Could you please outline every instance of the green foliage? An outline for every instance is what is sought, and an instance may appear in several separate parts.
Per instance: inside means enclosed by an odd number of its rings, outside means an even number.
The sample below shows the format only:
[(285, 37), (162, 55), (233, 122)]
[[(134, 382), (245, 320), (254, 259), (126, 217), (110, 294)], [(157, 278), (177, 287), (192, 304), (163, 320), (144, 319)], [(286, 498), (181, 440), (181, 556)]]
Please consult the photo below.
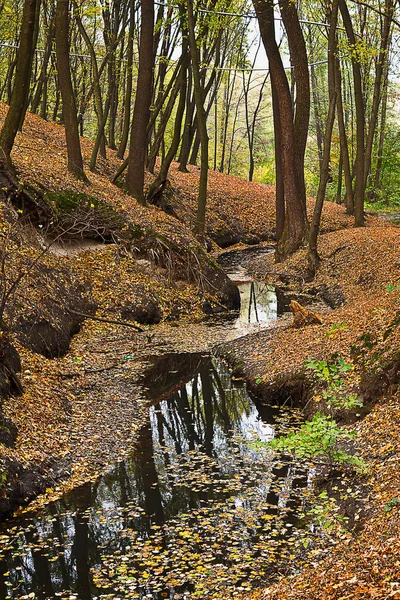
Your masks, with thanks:
[(325, 334), (327, 338), (328, 337), (333, 337), (337, 332), (348, 329), (348, 325), (344, 322), (340, 323), (334, 323), (329, 331)]
[(87, 209), (89, 208), (97, 210), (104, 210), (108, 207), (97, 198), (78, 192), (71, 190), (64, 190), (66, 191), (48, 192), (44, 195), (45, 200), (50, 204), (57, 215), (67, 214), (79, 209)]
[(396, 285), (390, 284), (386, 286), (386, 290), (390, 292), (396, 291), (400, 291), (400, 285)]
[(359, 364), (363, 364), (367, 360), (370, 355), (370, 351), (377, 345), (377, 341), (372, 338), (370, 333), (364, 333), (357, 339), (357, 343), (351, 345), (351, 355)]
[[(318, 379), (323, 383), (324, 387), (322, 392), (322, 396), (326, 403), (328, 409), (341, 409), (350, 410), (357, 407), (362, 407), (363, 403), (358, 398), (356, 393), (347, 393), (347, 387), (343, 377), (354, 369), (353, 365), (344, 361), (338, 354), (333, 354), (330, 361), (321, 361), (310, 358), (305, 362), (305, 367), (313, 371)], [(341, 327), (346, 324), (341, 324)]]
[[(269, 447), (276, 451), (290, 453), (297, 457), (320, 462), (326, 462), (330, 464), (351, 465), (361, 471), (365, 469), (364, 461), (360, 457), (354, 456), (342, 449), (338, 448), (338, 442), (353, 437), (353, 433), (340, 427), (331, 415), (327, 416), (318, 411), (311, 420), (305, 422), (297, 429), (268, 442)], [(305, 363), (306, 367), (314, 372), (316, 377), (324, 386), (322, 395), (329, 410), (334, 408), (349, 409), (362, 406), (356, 394), (348, 394), (343, 378), (354, 369), (353, 365), (343, 360), (337, 355), (333, 355), (330, 361), (318, 360), (311, 358)]]
[(343, 515), (338, 513), (339, 508), (335, 498), (329, 497), (326, 489), (317, 496), (315, 505), (309, 509), (308, 514), (316, 527), (326, 532), (331, 532), (336, 529), (339, 524), (340, 528), (344, 529), (349, 519)]
[(335, 445), (339, 439), (348, 438), (352, 437), (352, 434), (340, 428), (332, 418), (321, 413), (317, 413), (311, 421), (307, 421), (301, 425), (299, 430), (288, 433), (287, 435), (275, 438), (269, 442), (270, 447), (275, 450), (282, 452), (288, 452), (299, 458), (315, 459), (317, 458), (326, 460), (330, 463), (353, 464), (354, 457), (342, 451), (335, 450)]
[(394, 497), (387, 503), (386, 503), (384, 508), (385, 512), (391, 512), (391, 511), (394, 507), (400, 503), (400, 499), (396, 497)]
[(379, 184), (379, 189), (375, 188), (373, 182), (370, 182), (370, 187), (367, 191), (367, 196), (370, 198), (366, 205), (367, 207), (377, 211), (388, 211), (400, 212), (400, 129), (397, 117), (393, 115), (387, 124), (385, 130), (384, 143), (382, 155), (382, 161), (381, 180)]

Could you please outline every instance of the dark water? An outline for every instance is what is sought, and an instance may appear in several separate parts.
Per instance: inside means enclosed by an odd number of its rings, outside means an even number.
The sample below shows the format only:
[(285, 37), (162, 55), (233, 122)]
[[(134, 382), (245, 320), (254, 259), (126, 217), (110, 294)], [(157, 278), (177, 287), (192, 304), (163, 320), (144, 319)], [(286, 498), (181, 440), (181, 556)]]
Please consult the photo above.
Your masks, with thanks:
[(151, 405), (141, 428), (137, 446), (127, 460), (118, 464), (97, 482), (84, 485), (35, 515), (29, 515), (8, 525), (0, 534), (4, 547), (0, 561), (0, 598), (65, 598), (85, 600), (95, 598), (228, 598), (233, 588), (240, 592), (249, 589), (261, 579), (269, 580), (282, 563), (293, 559), (302, 531), (296, 528), (296, 512), (307, 481), (305, 473), (288, 464), (276, 464), (270, 451), (264, 446), (253, 444), (254, 440), (267, 441), (273, 437), (281, 414), (278, 409), (262, 406), (251, 399), (243, 382), (234, 380), (225, 365), (206, 356), (196, 355), (174, 355), (155, 360), (143, 380)]

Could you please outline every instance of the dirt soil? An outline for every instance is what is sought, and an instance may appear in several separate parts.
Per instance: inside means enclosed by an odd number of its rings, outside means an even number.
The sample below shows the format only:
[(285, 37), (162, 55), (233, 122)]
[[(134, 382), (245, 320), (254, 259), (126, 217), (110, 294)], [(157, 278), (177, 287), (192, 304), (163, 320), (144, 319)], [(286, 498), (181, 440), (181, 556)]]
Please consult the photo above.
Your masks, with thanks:
[[(23, 134), (18, 134), (13, 159), (24, 186), (48, 203), (39, 208), (21, 204), (3, 215), (1, 230), (8, 282), (19, 272), (27, 272), (5, 317), (19, 326), (8, 336), (21, 357), (23, 395), (11, 395), (2, 401), (2, 412), (18, 427), (14, 444), (0, 445), (0, 481), (3, 491), (0, 507), (4, 514), (17, 503), (24, 503), (43, 492), (34, 502), (35, 507), (96, 476), (129, 452), (141, 423), (143, 399), (138, 381), (148, 356), (173, 352), (202, 352), (214, 348), (248, 379), (251, 388), (265, 399), (307, 404), (309, 413), (317, 409), (320, 401), (304, 362), (309, 357), (324, 359), (335, 353), (355, 364), (350, 385), (362, 396), (370, 413), (355, 423), (358, 444), (369, 461), (369, 517), (362, 530), (353, 540), (338, 538), (327, 554), (316, 553), (293, 579), (285, 577), (273, 588), (258, 591), (252, 598), (381, 598), (399, 598), (400, 548), (398, 529), (400, 486), (398, 445), (400, 436), (399, 391), (400, 229), (371, 216), (365, 229), (354, 230), (342, 207), (327, 203), (324, 212), (320, 249), (323, 266), (313, 282), (306, 281), (306, 252), (300, 251), (285, 264), (275, 265), (271, 254), (250, 262), (254, 276), (274, 283), (295, 298), (324, 300), (323, 324), (293, 330), (286, 321), (273, 329), (228, 342), (231, 331), (223, 326), (206, 327), (201, 320), (214, 295), (228, 285), (226, 294), (214, 299), (214, 308), (233, 293), (223, 274), (195, 240), (186, 224), (194, 210), (198, 171), (193, 167), (187, 175), (171, 170), (170, 199), (180, 220), (153, 207), (142, 207), (109, 181), (120, 162), (111, 150), (107, 161), (100, 159), (98, 172), (89, 175), (91, 186), (75, 181), (66, 171), (64, 129), (28, 114)], [(208, 233), (221, 247), (238, 242), (255, 242), (273, 238), (274, 206), (273, 189), (215, 173), (210, 174)], [(58, 226), (65, 225), (65, 214), (60, 217), (60, 196), (65, 205), (66, 199), (84, 199), (90, 225), (81, 237), (100, 241), (102, 231), (107, 244), (77, 253), (43, 253), (40, 249), (40, 225), (46, 230), (46, 210), (59, 218)], [(69, 335), (67, 348), (38, 353), (38, 346), (27, 344), (26, 335), (43, 317), (45, 329)], [(62, 315), (53, 308), (57, 301), (68, 308), (67, 314), (85, 313), (65, 329)], [(199, 256), (205, 276), (198, 281), (193, 266)], [(82, 140), (86, 164), (91, 152), (91, 141)], [(18, 236), (9, 233), (9, 223), (18, 228)], [(27, 226), (27, 214), (35, 208), (31, 225)], [(210, 275), (220, 278), (207, 290)], [(43, 339), (36, 328), (35, 344)], [(0, 105), (0, 121), (6, 109)], [(83, 214), (75, 212), (76, 224)], [(104, 321), (125, 321), (124, 325)], [(15, 477), (7, 481), (7, 472)]]

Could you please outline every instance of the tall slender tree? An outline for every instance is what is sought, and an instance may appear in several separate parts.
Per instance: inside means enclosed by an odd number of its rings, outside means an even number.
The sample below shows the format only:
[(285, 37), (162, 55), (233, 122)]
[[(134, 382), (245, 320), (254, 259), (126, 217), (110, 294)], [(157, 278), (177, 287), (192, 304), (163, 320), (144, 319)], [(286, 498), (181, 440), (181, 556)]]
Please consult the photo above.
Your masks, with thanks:
[(154, 46), (154, 0), (141, 0), (141, 23), (138, 78), (132, 124), (127, 176), (126, 181), (129, 193), (135, 197), (140, 204), (145, 204), (144, 184), (146, 159), (148, 140), (148, 126), (150, 118), (150, 110), (153, 92)]
[(82, 154), (79, 135), (77, 114), (75, 98), (71, 77), (70, 62), (69, 33), (69, 0), (57, 0), (55, 21), (56, 25), (56, 53), (58, 77), (62, 100), (68, 159), (68, 170), (79, 179), (87, 181), (84, 171)]
[(293, 80), (295, 84), (294, 138), (294, 143), (295, 165), (301, 199), (305, 208), (306, 202), (306, 191), (304, 169), (305, 153), (308, 135), (310, 115), (310, 82), (308, 60), (305, 41), (301, 27), (295, 2), (292, 0), (280, 0), (279, 4), (284, 25), (286, 31), (293, 70)]
[(317, 196), (315, 203), (309, 238), (309, 252), (308, 257), (310, 274), (314, 275), (319, 267), (320, 263), (320, 259), (317, 248), (317, 242), (320, 226), (323, 204), (325, 199), (326, 189), (329, 178), (329, 167), (331, 152), (331, 147), (332, 135), (335, 118), (336, 105), (335, 66), (337, 47), (337, 42), (336, 38), (338, 14), (338, 4), (339, 0), (333, 0), (329, 21), (330, 23), (328, 41), (328, 77), (329, 99), (329, 108), (326, 122), (323, 149), (323, 154), (320, 171), (320, 179)]
[(199, 186), (197, 211), (195, 227), (195, 231), (199, 236), (204, 237), (208, 179), (209, 159), (209, 140), (207, 128), (207, 121), (205, 109), (205, 98), (200, 73), (200, 60), (195, 31), (195, 20), (193, 6), (193, 0), (188, 0), (187, 4), (188, 20), (188, 29), (194, 89), (194, 94), (197, 116), (197, 124), (201, 147), (200, 185)]
[[(271, 82), (274, 87), (275, 100), (273, 104), (275, 111), (279, 105), (279, 133), (282, 168), (282, 179), (285, 203), (285, 217), (283, 231), (277, 246), (276, 260), (282, 260), (306, 242), (308, 233), (308, 226), (302, 182), (298, 179), (298, 169), (296, 165), (298, 147), (295, 137), (295, 117), (290, 89), (280, 53), (275, 37), (274, 16), (274, 0), (252, 0), (257, 15), (262, 39), (268, 58), (271, 77)], [(295, 35), (291, 26), (287, 31), (288, 36)]]
[(40, 0), (25, 0), (24, 5), (21, 28), (20, 44), (17, 57), (16, 67), (16, 71), (9, 109), (7, 115), (0, 133), (0, 161), (10, 164), (11, 162), (10, 157), (17, 132), (24, 119), (27, 104), (36, 36), (35, 35), (35, 28), (37, 30), (40, 4)]
[(339, 0), (339, 7), (350, 46), (351, 50), (351, 58), (353, 75), (354, 95), (356, 118), (356, 149), (355, 170), (354, 201), (355, 227), (360, 227), (365, 225), (364, 207), (365, 195), (365, 109), (363, 96), (361, 67), (359, 58), (356, 51), (357, 47), (357, 43), (352, 20), (349, 11), (346, 0)]

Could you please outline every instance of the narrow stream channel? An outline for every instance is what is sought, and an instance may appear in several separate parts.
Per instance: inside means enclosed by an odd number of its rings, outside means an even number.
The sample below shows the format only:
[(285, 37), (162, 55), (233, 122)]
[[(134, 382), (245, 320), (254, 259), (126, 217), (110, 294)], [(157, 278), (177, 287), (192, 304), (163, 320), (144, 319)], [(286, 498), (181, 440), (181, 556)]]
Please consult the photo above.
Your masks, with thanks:
[[(226, 365), (208, 355), (194, 354), (175, 354), (151, 358), (141, 382), (149, 407), (131, 455), (94, 483), (88, 483), (34, 514), (29, 513), (6, 524), (0, 531), (0, 540), (4, 549), (0, 554), (0, 599), (12, 600), (29, 598), (83, 600), (110, 599), (135, 599), (232, 598), (262, 582), (271, 581), (278, 569), (294, 558), (305, 534), (298, 517), (309, 474), (290, 462), (280, 463), (265, 444), (275, 436), (278, 428), (292, 417), (279, 408), (264, 405), (251, 398), (243, 381), (235, 379)], [(241, 309), (234, 322), (235, 337), (248, 333), (259, 327), (267, 327), (288, 309), (287, 300), (271, 287), (249, 279), (241, 265), (242, 254), (235, 252), (232, 258), (228, 252), (229, 275), (237, 284), (241, 294)]]
[(208, 356), (191, 355), (170, 355), (153, 360), (143, 380), (150, 406), (139, 435), (137, 447), (130, 456), (93, 484), (88, 483), (36, 514), (29, 514), (12, 522), (1, 533), (8, 548), (0, 558), (0, 597), (12, 599), (29, 598), (65, 598), (82, 600), (100, 598), (148, 598), (153, 600), (187, 598), (229, 598), (233, 588), (240, 592), (271, 578), (279, 565), (293, 558), (292, 554), (301, 532), (296, 526), (301, 494), (307, 484), (307, 474), (290, 465), (276, 464), (269, 450), (263, 446), (251, 444), (255, 440), (267, 441), (275, 435), (276, 422), (283, 417), (279, 410), (255, 403), (249, 395), (243, 382), (233, 379), (226, 365)]
[(232, 250), (224, 253), (219, 257), (218, 262), (224, 269), (229, 277), (238, 287), (241, 299), (240, 313), (235, 323), (238, 333), (244, 335), (260, 328), (269, 327), (278, 318), (289, 312), (290, 299), (273, 286), (261, 281), (256, 281), (247, 274), (246, 267), (248, 261), (262, 255), (269, 254), (274, 250), (267, 246), (255, 246), (242, 250)]

